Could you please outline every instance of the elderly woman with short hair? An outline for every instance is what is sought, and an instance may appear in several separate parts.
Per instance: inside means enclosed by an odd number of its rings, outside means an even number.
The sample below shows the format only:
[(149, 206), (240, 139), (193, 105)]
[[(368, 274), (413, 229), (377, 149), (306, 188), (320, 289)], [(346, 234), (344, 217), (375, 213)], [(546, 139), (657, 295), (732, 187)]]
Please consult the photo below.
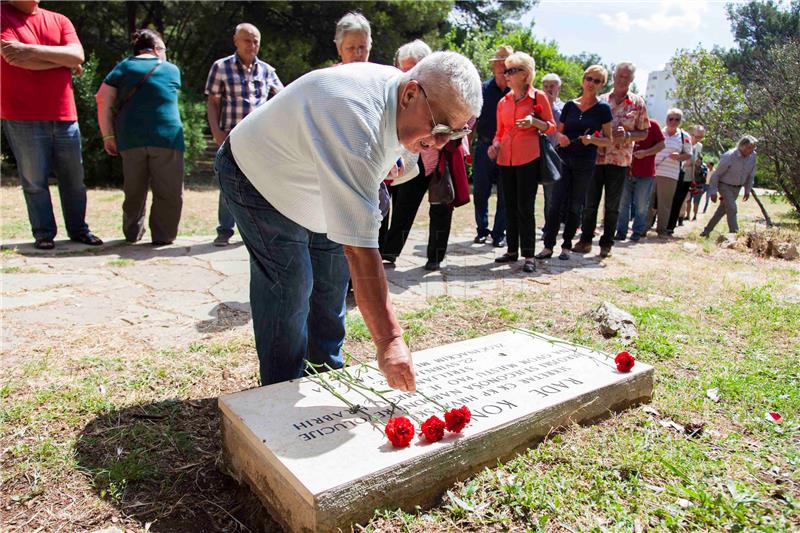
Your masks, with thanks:
[(510, 90), (499, 102), (497, 108), (497, 131), (492, 145), (487, 152), (490, 159), (495, 159), (500, 169), (507, 219), (507, 252), (494, 260), (498, 263), (517, 262), (520, 251), (525, 260), (523, 272), (535, 272), (534, 252), (535, 244), (535, 230), (534, 207), (539, 178), (539, 135), (555, 132), (555, 124), (549, 100), (544, 92), (535, 90), (532, 85), (535, 74), (535, 60), (525, 52), (514, 52), (505, 61), (506, 68), (504, 74)]
[(596, 165), (597, 147), (611, 145), (613, 116), (609, 103), (599, 100), (598, 93), (605, 86), (608, 74), (605, 68), (599, 65), (591, 65), (585, 70), (582, 82), (582, 95), (566, 103), (561, 111), (558, 132), (556, 136), (559, 146), (559, 153), (563, 162), (561, 179), (554, 184), (553, 197), (545, 216), (544, 247), (536, 257), (543, 260), (552, 256), (561, 219), (562, 210), (567, 212), (559, 259), (568, 260), (572, 249), (572, 241), (581, 222), (587, 189)]
[(677, 108), (672, 108), (667, 111), (666, 124), (663, 130), (665, 146), (656, 156), (655, 195), (655, 200), (657, 207), (657, 235), (661, 237), (669, 236), (668, 227), (673, 202), (678, 184), (682, 162), (691, 159), (693, 150), (690, 134), (680, 128), (683, 112)]
[(356, 62), (368, 62), (372, 43), (370, 22), (360, 13), (356, 12), (349, 12), (337, 21), (334, 41), (336, 45), (338, 54), (341, 59), (341, 64), (346, 64)]

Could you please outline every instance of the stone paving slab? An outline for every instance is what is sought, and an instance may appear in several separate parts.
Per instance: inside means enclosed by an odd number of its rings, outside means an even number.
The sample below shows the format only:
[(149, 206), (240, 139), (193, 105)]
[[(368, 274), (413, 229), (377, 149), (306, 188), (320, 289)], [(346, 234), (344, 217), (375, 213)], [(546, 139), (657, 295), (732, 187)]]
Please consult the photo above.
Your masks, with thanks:
[[(10, 242), (2, 245), (0, 261), (4, 269), (0, 287), (3, 351), (25, 343), (25, 332), (43, 328), (55, 336), (59, 331), (77, 327), (112, 324), (127, 328), (127, 333), (158, 348), (186, 344), (203, 334), (247, 325), (250, 311), (249, 292), (249, 256), (237, 236), (228, 247), (213, 247), (210, 236), (180, 237), (172, 246), (153, 247), (148, 242), (133, 245), (114, 239), (97, 248), (61, 239), (52, 251), (36, 250), (30, 241)], [(472, 230), (456, 231), (451, 236), (447, 255), (439, 272), (424, 271), (427, 228), (413, 229), (402, 255), (393, 266), (387, 265), (386, 271), (393, 302), (406, 309), (424, 305), (428, 298), (445, 295), (461, 298), (496, 298), (499, 294), (546, 290), (554, 299), (565, 287), (608, 276), (609, 267), (621, 275), (645, 255), (659, 254), (658, 248), (670, 243), (653, 239), (637, 244), (625, 242), (615, 246), (613, 258), (603, 261), (597, 256), (599, 246), (585, 256), (573, 255), (569, 261), (554, 259), (538, 262), (538, 271), (533, 274), (522, 273), (522, 260), (507, 266), (493, 262), (505, 249), (473, 244)], [(728, 283), (741, 283), (747, 275), (739, 276), (732, 273), (725, 278)], [(667, 253), (690, 254), (673, 245)], [(9, 338), (12, 330), (19, 337)]]

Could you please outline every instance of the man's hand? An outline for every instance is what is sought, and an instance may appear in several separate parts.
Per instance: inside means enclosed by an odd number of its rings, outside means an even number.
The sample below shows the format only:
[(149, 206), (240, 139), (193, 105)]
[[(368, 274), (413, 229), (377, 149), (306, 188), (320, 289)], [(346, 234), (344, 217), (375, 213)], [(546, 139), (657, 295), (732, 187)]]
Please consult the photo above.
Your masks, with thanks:
[(225, 139), (228, 137), (228, 133), (220, 129), (213, 129), (212, 134), (213, 138), (217, 145), (220, 146), (224, 143)]
[(409, 349), (401, 337), (397, 337), (385, 344), (378, 347), (377, 359), (379, 368), (386, 378), (390, 387), (408, 392), (414, 392), (416, 389), (416, 381), (411, 354)]
[(748, 201), (750, 194), (746, 192), (743, 197), (743, 201), (745, 202)]
[(647, 157), (646, 152), (645, 150), (637, 150), (633, 152), (633, 157), (636, 159), (641, 159), (645, 157)]
[[(710, 198), (713, 203), (716, 203), (718, 198), (718, 197), (717, 193), (714, 193), (710, 195)], [(721, 201), (721, 196), (720, 199)]]
[(569, 137), (559, 132), (560, 133), (556, 133), (556, 139), (560, 147), (566, 147), (570, 145), (570, 141)]
[(15, 66), (24, 61), (30, 54), (30, 46), (21, 42), (15, 41), (0, 40), (0, 50), (4, 59), (10, 64)]
[(681, 153), (679, 152), (673, 152), (667, 156), (671, 159), (675, 160), (679, 160)]

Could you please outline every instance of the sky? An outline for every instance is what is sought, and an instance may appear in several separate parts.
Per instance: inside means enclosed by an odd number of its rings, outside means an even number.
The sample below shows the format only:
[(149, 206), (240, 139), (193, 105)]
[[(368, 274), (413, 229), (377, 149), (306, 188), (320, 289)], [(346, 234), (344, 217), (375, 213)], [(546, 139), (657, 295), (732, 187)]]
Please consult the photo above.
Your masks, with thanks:
[(538, 39), (557, 41), (560, 52), (571, 55), (586, 51), (599, 54), (606, 65), (631, 60), (637, 67), (635, 78), (636, 88), (640, 95), (645, 93), (648, 72), (662, 69), (678, 49), (694, 49), (699, 44), (708, 49), (716, 45), (727, 48), (735, 45), (724, 7), (731, 0), (593, 0), (540, 0), (539, 4), (520, 19), (525, 26), (534, 20), (534, 32)]

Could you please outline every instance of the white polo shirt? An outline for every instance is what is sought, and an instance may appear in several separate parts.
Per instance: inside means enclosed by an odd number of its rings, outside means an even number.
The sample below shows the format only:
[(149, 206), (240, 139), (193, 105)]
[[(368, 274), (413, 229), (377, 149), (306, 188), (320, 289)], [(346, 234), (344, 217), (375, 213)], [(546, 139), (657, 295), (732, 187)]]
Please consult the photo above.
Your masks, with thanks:
[(382, 217), (379, 209), (378, 188), (401, 153), (396, 124), (397, 96), (401, 72), (392, 67), (368, 63), (354, 63), (310, 72), (294, 81), (272, 99), (251, 113), (234, 128), (230, 135), (231, 150), (238, 166), (258, 191), (284, 216), (313, 232), (328, 234), (328, 238), (344, 245), (378, 248), (377, 236)]

